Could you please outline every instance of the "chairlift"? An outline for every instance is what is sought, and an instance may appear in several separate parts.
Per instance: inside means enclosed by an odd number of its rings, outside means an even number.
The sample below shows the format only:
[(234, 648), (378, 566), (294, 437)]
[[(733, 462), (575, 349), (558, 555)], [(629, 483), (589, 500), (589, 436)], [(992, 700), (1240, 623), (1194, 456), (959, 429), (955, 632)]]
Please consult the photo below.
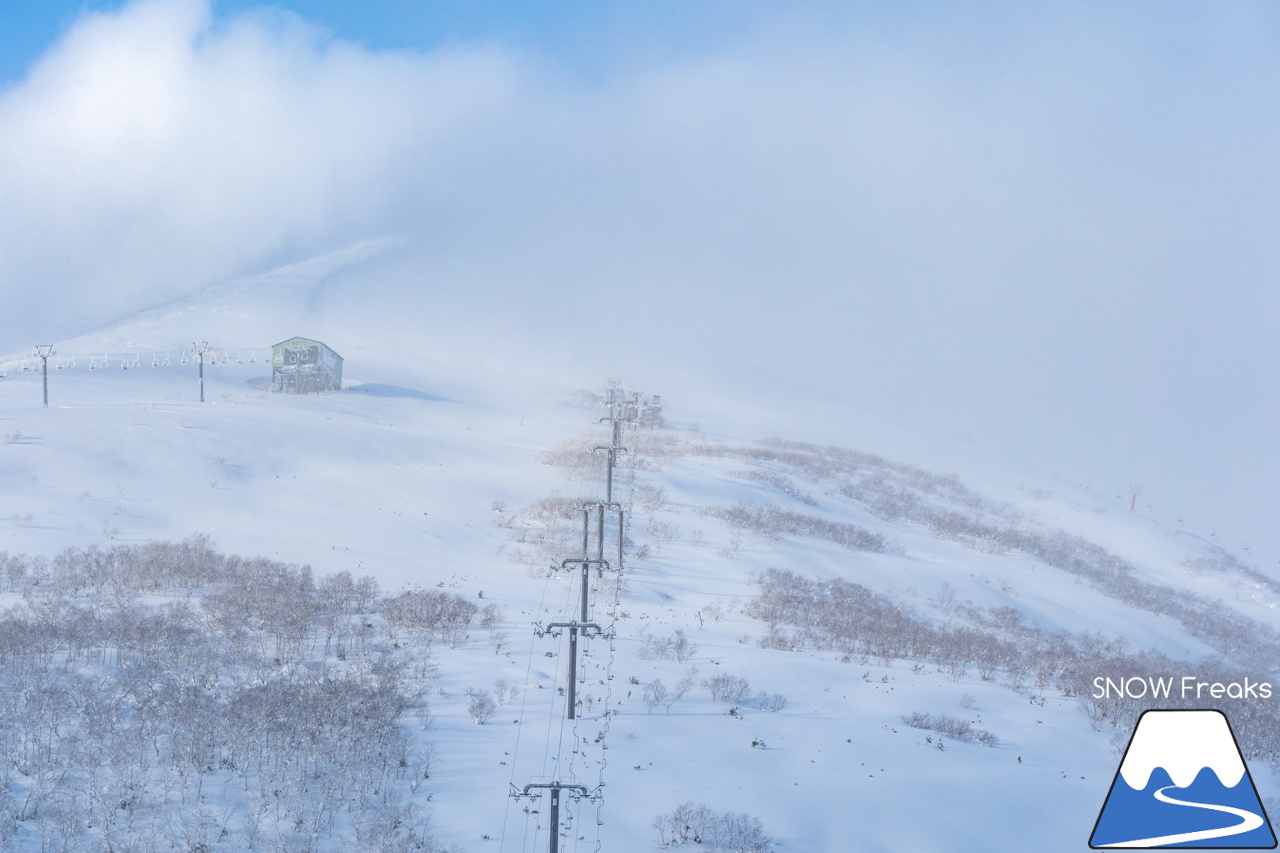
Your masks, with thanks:
[(64, 370), (64, 363), (60, 357), (56, 364), (56, 370)]
[(91, 356), (90, 365), (90, 370), (97, 370), (99, 366), (97, 361), (96, 356)]
[(122, 357), (121, 362), (121, 370), (128, 370), (130, 366), (127, 357)]
[(75, 356), (74, 352), (73, 352), (66, 366), (68, 370), (69, 369), (75, 369)]
[(157, 354), (153, 354), (151, 366), (154, 368), (160, 366), (159, 358)]
[(238, 351), (237, 355), (236, 364), (245, 364), (242, 351)]
[(131, 366), (132, 368), (136, 369), (140, 367), (140, 359), (139, 354), (135, 353), (135, 356)]
[(224, 350), (221, 359), (221, 363), (225, 364), (228, 363), (229, 359), (227, 351)]
[(166, 355), (161, 365), (163, 367), (167, 367), (171, 366), (170, 354), (166, 352)]
[(183, 351), (180, 362), (182, 365), (186, 365), (190, 362), (187, 355), (187, 351)]

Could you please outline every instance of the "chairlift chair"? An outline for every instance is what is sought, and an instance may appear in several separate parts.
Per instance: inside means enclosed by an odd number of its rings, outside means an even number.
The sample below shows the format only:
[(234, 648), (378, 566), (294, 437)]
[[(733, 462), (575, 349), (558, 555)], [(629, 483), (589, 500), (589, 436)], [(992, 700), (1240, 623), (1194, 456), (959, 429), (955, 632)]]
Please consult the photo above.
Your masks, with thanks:
[(167, 352), (161, 365), (163, 367), (167, 367), (171, 366), (170, 354)]
[(136, 369), (140, 367), (140, 359), (139, 355), (135, 352), (135, 356), (131, 366), (132, 368)]
[(154, 368), (160, 366), (159, 358), (157, 354), (153, 354), (151, 366)]
[(187, 351), (183, 351), (180, 362), (182, 365), (186, 365), (190, 362), (187, 355)]

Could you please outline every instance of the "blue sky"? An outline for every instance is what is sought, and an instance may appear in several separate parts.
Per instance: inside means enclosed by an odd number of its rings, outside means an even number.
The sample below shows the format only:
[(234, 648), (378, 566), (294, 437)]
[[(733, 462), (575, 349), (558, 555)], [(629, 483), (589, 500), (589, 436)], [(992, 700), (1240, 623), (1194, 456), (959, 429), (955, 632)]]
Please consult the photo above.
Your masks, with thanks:
[[(297, 0), (269, 4), (235, 0), (217, 0), (211, 6), (221, 18), (270, 7), (292, 12), (344, 39), (374, 50), (428, 50), (449, 44), (479, 40), (496, 41), (552, 57), (563, 68), (589, 76), (601, 74), (639, 51), (673, 54), (704, 49), (709, 45), (736, 36), (762, 13), (762, 5), (751, 0), (648, 0), (642, 3), (601, 0), (557, 0), (541, 3), (512, 0), (372, 0), (358, 3), (347, 0)], [(34, 60), (85, 12), (113, 12), (128, 4), (121, 0), (9, 0), (0, 12), (0, 83), (8, 84), (20, 79)]]
[[(331, 30), (337, 36), (376, 49), (427, 49), (452, 41), (499, 37), (517, 42), (543, 42), (556, 39), (555, 32), (568, 17), (577, 21), (577, 30), (604, 6), (592, 3), (559, 3), (554, 16), (546, 14), (544, 5), (527, 3), (417, 2), (413, 0), (382, 0), (366, 3), (320, 0), (267, 4), (222, 0), (213, 4), (216, 14), (227, 15), (267, 6), (290, 10)], [(0, 56), (0, 77), (6, 84), (22, 78), (30, 64), (84, 12), (115, 12), (127, 3), (122, 0), (15, 0), (6, 4), (0, 18), (5, 49)]]

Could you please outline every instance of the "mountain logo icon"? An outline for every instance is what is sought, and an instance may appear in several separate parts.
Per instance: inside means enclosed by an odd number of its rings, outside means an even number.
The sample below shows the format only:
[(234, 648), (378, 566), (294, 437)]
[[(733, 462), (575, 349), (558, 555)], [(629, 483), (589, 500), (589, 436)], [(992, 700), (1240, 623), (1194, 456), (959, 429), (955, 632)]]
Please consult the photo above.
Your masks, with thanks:
[(1139, 720), (1097, 820), (1088, 846), (1095, 849), (1126, 848), (1130, 849), (1179, 848), (1204, 849), (1275, 849), (1278, 843), (1225, 714), (1215, 710), (1147, 710)]

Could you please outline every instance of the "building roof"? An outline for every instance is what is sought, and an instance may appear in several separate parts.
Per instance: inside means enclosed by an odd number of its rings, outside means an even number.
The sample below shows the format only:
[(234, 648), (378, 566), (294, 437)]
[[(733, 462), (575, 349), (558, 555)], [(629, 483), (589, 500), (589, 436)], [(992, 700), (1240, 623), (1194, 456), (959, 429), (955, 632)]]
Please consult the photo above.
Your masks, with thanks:
[(299, 336), (294, 337), (273, 345), (273, 350), (277, 347), (295, 345), (315, 345), (323, 347), (331, 352), (334, 356), (341, 360), (343, 358), (330, 347), (322, 342), (312, 339)]

